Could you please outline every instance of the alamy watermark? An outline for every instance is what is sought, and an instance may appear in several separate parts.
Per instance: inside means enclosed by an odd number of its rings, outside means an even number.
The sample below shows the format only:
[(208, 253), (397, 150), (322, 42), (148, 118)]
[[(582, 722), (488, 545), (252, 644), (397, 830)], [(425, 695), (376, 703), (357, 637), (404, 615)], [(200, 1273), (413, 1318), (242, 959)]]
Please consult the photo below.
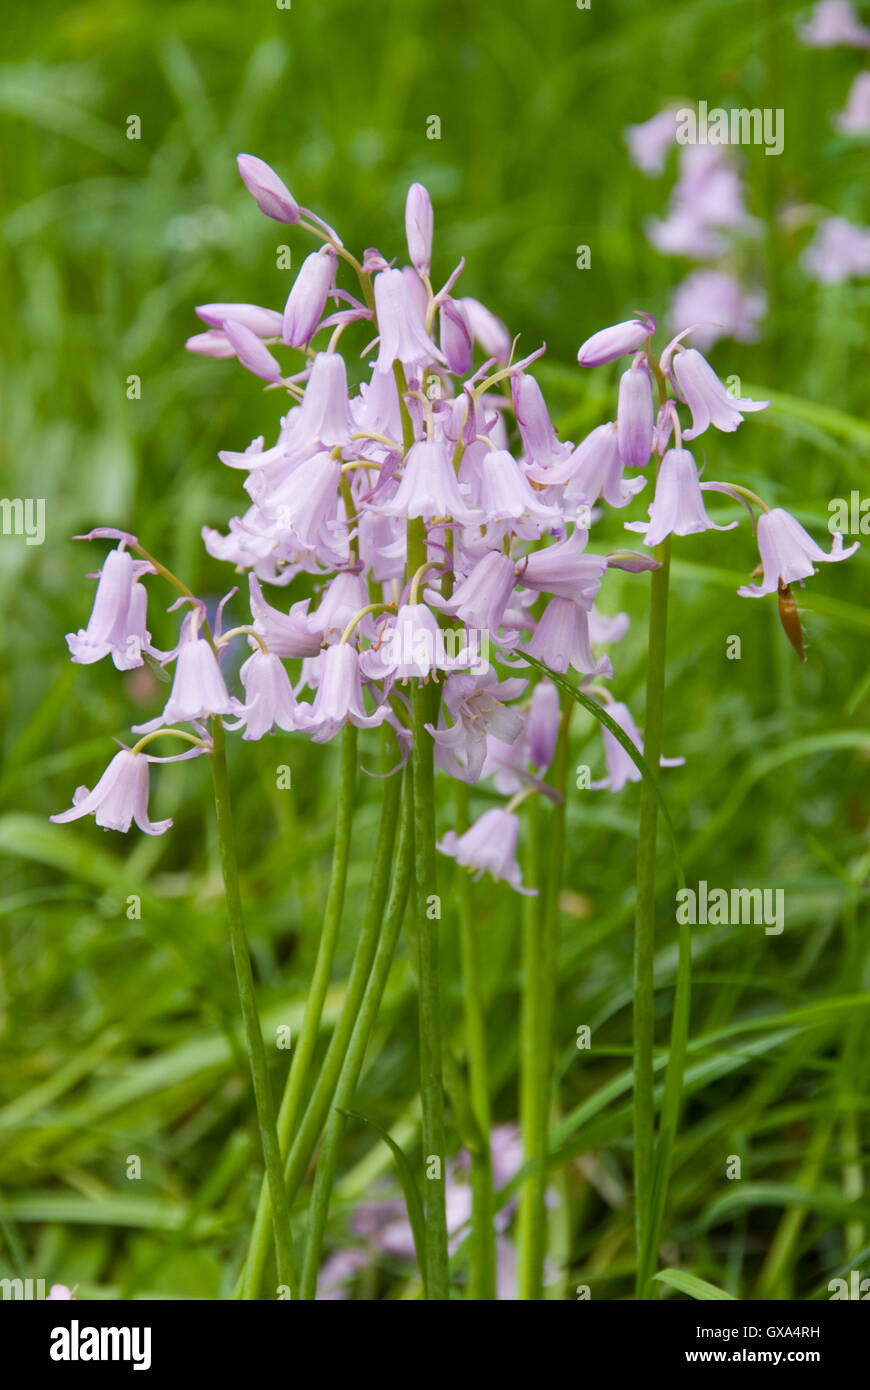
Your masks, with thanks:
[(765, 155), (778, 155), (782, 153), (784, 142), (784, 110), (780, 108), (709, 108), (707, 101), (701, 101), (697, 108), (681, 108), (676, 113), (676, 140), (681, 145), (695, 144), (706, 145), (765, 145)]
[(0, 534), (5, 537), (10, 535), (23, 536), (27, 545), (41, 545), (45, 538), (45, 498), (2, 498), (0, 502)]
[(828, 528), (832, 534), (870, 535), (870, 497), (862, 498), (857, 490), (852, 490), (847, 498), (833, 498), (828, 504), (829, 517)]
[(733, 888), (729, 891), (723, 888), (708, 889), (707, 881), (701, 880), (696, 888), (680, 888), (676, 894), (676, 919), (678, 923), (694, 925), (764, 925), (766, 935), (778, 935), (783, 931), (784, 921), (785, 894), (783, 889)]

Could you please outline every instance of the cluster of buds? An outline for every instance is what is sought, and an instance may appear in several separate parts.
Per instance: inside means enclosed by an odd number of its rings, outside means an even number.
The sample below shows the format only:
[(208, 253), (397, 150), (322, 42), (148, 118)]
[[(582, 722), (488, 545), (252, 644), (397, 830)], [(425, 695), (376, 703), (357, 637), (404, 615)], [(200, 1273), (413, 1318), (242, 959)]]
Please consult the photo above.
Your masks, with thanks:
[[(578, 352), (584, 368), (632, 357), (620, 381), (616, 418), (577, 444), (559, 438), (531, 367), (544, 347), (519, 360), (507, 327), (477, 300), (455, 293), (463, 260), (436, 292), (431, 279), (433, 216), (429, 194), (417, 183), (408, 192), (405, 221), (410, 266), (397, 267), (374, 248), (357, 260), (323, 219), (299, 206), (274, 170), (251, 155), (239, 156), (240, 174), (263, 214), (305, 228), (323, 243), (303, 263), (282, 312), (250, 304), (212, 303), (197, 310), (207, 329), (188, 341), (190, 351), (236, 361), (289, 401), (272, 443), (259, 436), (242, 451), (220, 452), (222, 464), (243, 472), (247, 504), (223, 534), (204, 527), (205, 548), (247, 577), (250, 622), (221, 632), (222, 602), (212, 631), (203, 605), (128, 533), (101, 528), (90, 535), (119, 541), (102, 568), (89, 626), (67, 638), (73, 660), (87, 663), (110, 655), (118, 668), (174, 662), (174, 678), (164, 712), (135, 730), (140, 741), (118, 753), (92, 791), (81, 787), (61, 821), (92, 813), (106, 828), (162, 833), (171, 822), (147, 820), (148, 770), (150, 741), (171, 730), (189, 745), (176, 759), (210, 753), (210, 718), (255, 740), (278, 728), (325, 743), (348, 723), (366, 729), (387, 724), (397, 738), (397, 766), (406, 760), (413, 736), (407, 682), (436, 683), (439, 699), (426, 729), (438, 767), (467, 783), (491, 776), (510, 799), (504, 808), (490, 809), (463, 835), (447, 834), (439, 847), (478, 875), (487, 871), (523, 891), (516, 857), (518, 800), (545, 787), (559, 728), (558, 691), (525, 658), (577, 679), (606, 703), (638, 746), (641, 739), (628, 711), (600, 683), (614, 675), (606, 644), (620, 640), (628, 621), (597, 613), (594, 601), (610, 568), (636, 573), (657, 567), (655, 556), (627, 549), (600, 555), (586, 549), (599, 501), (623, 509), (645, 485), (644, 470), (655, 455), (659, 465), (648, 523), (627, 523), (651, 550), (670, 534), (685, 535), (714, 526), (704, 508), (704, 489), (754, 496), (722, 484), (704, 483), (685, 444), (712, 426), (729, 432), (762, 403), (732, 398), (699, 352), (674, 339), (657, 360), (649, 345), (657, 323), (647, 314), (597, 332)], [(765, 582), (740, 592), (765, 593), (811, 574), (814, 559), (843, 558), (842, 541), (827, 558), (792, 518), (763, 507), (759, 530)], [(145, 578), (156, 573), (176, 584), (185, 612), (175, 649), (158, 653), (146, 627)], [(341, 347), (347, 328), (367, 323), (366, 378), (352, 391)], [(220, 665), (233, 640), (251, 648), (240, 672), (241, 696), (230, 693)], [(612, 738), (606, 748), (612, 789), (639, 775)], [(302, 576), (316, 595), (280, 605), (264, 597), (264, 585), (279, 592)], [(358, 277), (357, 295), (337, 287), (342, 263)], [(288, 371), (277, 358), (285, 347), (297, 354)], [(691, 413), (691, 427), (680, 430), (682, 405)]]

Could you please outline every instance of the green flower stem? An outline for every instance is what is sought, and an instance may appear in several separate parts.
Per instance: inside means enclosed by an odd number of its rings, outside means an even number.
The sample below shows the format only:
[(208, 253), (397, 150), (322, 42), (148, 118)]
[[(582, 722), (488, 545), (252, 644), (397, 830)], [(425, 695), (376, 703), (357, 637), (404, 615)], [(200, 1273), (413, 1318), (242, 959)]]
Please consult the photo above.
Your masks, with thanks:
[[(459, 867), (456, 878), (456, 896), (463, 975), (463, 992), (469, 1083), (469, 1102), (477, 1133), (471, 1155), (472, 1218), (469, 1245), (469, 1268), (468, 1299), (475, 1301), (493, 1301), (496, 1295), (496, 1255), (492, 1166), (490, 1141), (491, 1123), (485, 1017), (481, 978), (479, 944), (473, 915), (471, 881), (466, 871)], [(465, 783), (455, 779), (454, 790), (457, 834), (461, 835), (468, 827), (468, 791)]]
[(213, 745), (211, 759), (220, 857), (225, 890), (230, 937), (253, 1085), (274, 1228), (279, 1282), (293, 1291), (295, 1284), (289, 1210), (284, 1184), (280, 1147), (276, 1128), (273, 1099), (268, 1076), (262, 1029), (257, 1008), (250, 956), (245, 930), (239, 883), (225, 747), (225, 736), (220, 717), (211, 720)]
[[(318, 953), (301, 1029), (293, 1057), (278, 1117), (278, 1134), (282, 1155), (288, 1151), (301, 1112), (312, 1057), (316, 1047), (323, 1007), (330, 980), (344, 903), (349, 858), (357, 760), (357, 729), (348, 722), (341, 734), (339, 783), (337, 795), (336, 828), (330, 879)], [(258, 1297), (268, 1250), (268, 1237), (270, 1190), (264, 1185), (261, 1190), (246, 1263), (240, 1283), (240, 1297), (250, 1299)]]
[[(544, 1197), (546, 1173), (539, 1165), (546, 1151), (548, 1098), (543, 1085), (542, 1055), (545, 1051), (544, 1030), (546, 982), (545, 977), (546, 934), (543, 896), (525, 898), (523, 902), (523, 982), (520, 1029), (519, 1106), (524, 1158), (533, 1168), (520, 1193), (517, 1226), (518, 1295), (521, 1300), (536, 1300), (541, 1298), (544, 1249)], [(540, 844), (540, 803), (534, 796), (526, 802), (527, 840), (525, 859), (525, 879), (530, 888), (541, 883)]]
[[(648, 1228), (651, 1219), (655, 1137), (654, 1067), (656, 848), (658, 815), (658, 800), (648, 781), (644, 778), (640, 791), (634, 962), (633, 1051), (634, 1081), (634, 1170), (635, 1220), (638, 1257), (637, 1298), (644, 1298), (651, 1271), (647, 1270)], [(658, 776), (662, 747), (670, 545), (670, 536), (653, 552), (661, 567), (652, 572), (650, 606), (644, 746), (644, 757), (654, 776)]]
[(449, 1300), (448, 1257), (445, 1199), (445, 1143), (437, 920), (430, 917), (431, 901), (437, 892), (434, 810), (434, 743), (425, 726), (432, 716), (430, 689), (418, 680), (412, 689), (413, 733), (412, 755), (414, 806), (416, 939), (418, 964), (420, 1051), (420, 1071), (426, 1229), (426, 1268), (424, 1275), (428, 1299), (439, 1301)]
[(519, 1298), (539, 1301), (543, 1295), (543, 1270), (547, 1238), (547, 1211), (546, 1207), (548, 1136), (551, 1103), (553, 1023), (565, 829), (565, 796), (568, 769), (570, 725), (575, 701), (563, 694), (561, 704), (561, 724), (550, 781), (562, 797), (552, 810), (549, 826), (549, 850), (546, 868), (542, 865), (540, 852), (541, 810), (534, 798), (528, 804), (529, 829), (528, 886), (542, 885), (540, 897), (526, 900), (524, 926), (524, 985), (521, 1027), (520, 1104), (525, 1159), (535, 1166), (521, 1193), (518, 1223)]
[(413, 863), (413, 795), (410, 769), (405, 775), (404, 797), (395, 862), (395, 870), (374, 960), (341, 1070), (318, 1161), (311, 1203), (300, 1284), (300, 1298), (307, 1301), (315, 1298), (325, 1228), (345, 1124), (345, 1112), (352, 1102), (392, 962), (406, 908)]

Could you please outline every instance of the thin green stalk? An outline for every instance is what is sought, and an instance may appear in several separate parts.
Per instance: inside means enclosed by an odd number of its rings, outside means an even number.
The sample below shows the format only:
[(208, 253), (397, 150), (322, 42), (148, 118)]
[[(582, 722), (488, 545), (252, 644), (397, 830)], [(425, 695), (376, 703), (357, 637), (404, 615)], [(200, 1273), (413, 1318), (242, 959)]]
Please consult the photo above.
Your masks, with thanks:
[[(323, 1007), (330, 980), (344, 903), (349, 858), (357, 760), (357, 729), (348, 722), (341, 733), (339, 783), (337, 793), (336, 826), (330, 880), (318, 952), (299, 1037), (295, 1048), (278, 1118), (278, 1135), (282, 1155), (287, 1153), (299, 1118), (319, 1032)], [(239, 1286), (240, 1297), (249, 1299), (258, 1297), (269, 1246), (268, 1240), (270, 1191), (264, 1184), (261, 1190), (247, 1258)]]
[(394, 850), (402, 778), (397, 775), (389, 780), (384, 790), (384, 799), (366, 909), (340, 1015), (308, 1104), (285, 1161), (285, 1182), (291, 1204), (301, 1186), (328, 1114), (367, 984), (380, 933)]
[[(522, 1300), (541, 1299), (545, 1238), (545, 1210), (547, 1131), (549, 1096), (545, 1076), (549, 1069), (546, 1054), (547, 935), (545, 903), (542, 895), (523, 900), (523, 985), (520, 1030), (520, 1124), (523, 1141), (524, 1161), (533, 1167), (520, 1192), (517, 1228), (518, 1297)], [(534, 796), (527, 804), (527, 844), (525, 860), (525, 876), (529, 887), (541, 884), (540, 825), (540, 803)]]
[[(463, 975), (463, 992), (468, 1068), (470, 1108), (477, 1132), (471, 1154), (472, 1217), (468, 1251), (469, 1261), (468, 1298), (474, 1301), (493, 1301), (496, 1296), (496, 1249), (494, 1219), (494, 1202), (490, 1137), (491, 1125), (485, 1014), (481, 979), (479, 943), (473, 917), (471, 879), (463, 869), (457, 869), (456, 896)], [(454, 786), (457, 834), (461, 834), (468, 828), (468, 796), (466, 784), (456, 779)]]
[[(635, 923), (633, 1041), (634, 1077), (634, 1172), (635, 1218), (638, 1259), (636, 1297), (644, 1297), (650, 1272), (646, 1269), (649, 1228), (652, 1216), (655, 1134), (654, 1063), (656, 848), (659, 803), (654, 789), (645, 778), (640, 789), (639, 831), (637, 862), (637, 898)], [(660, 567), (652, 572), (650, 606), (644, 746), (645, 761), (657, 777), (662, 747), (670, 544), (670, 536), (653, 552)]]
[(426, 1227), (426, 1268), (424, 1276), (428, 1298), (435, 1301), (449, 1300), (449, 1280), (446, 1211), (444, 1100), (443, 1089), (437, 916), (432, 915), (437, 898), (434, 804), (434, 743), (425, 726), (432, 716), (430, 690), (417, 681), (412, 691), (413, 731), (413, 753), (416, 937), (418, 970), (420, 1050), (420, 1074)]
[[(548, 1227), (546, 1204), (548, 1137), (551, 1104), (553, 1022), (565, 831), (565, 799), (569, 754), (570, 723), (575, 705), (571, 697), (562, 693), (559, 737), (551, 770), (551, 782), (562, 798), (554, 807), (549, 822), (549, 848), (543, 892), (538, 900), (528, 900), (525, 935), (522, 1034), (521, 1109), (525, 1156), (536, 1165), (521, 1197), (519, 1217), (520, 1298), (539, 1299), (543, 1296), (543, 1273)], [(540, 860), (540, 808), (530, 809), (530, 875), (530, 886), (544, 880)]]
[(211, 759), (220, 857), (225, 890), (230, 937), (253, 1085), (274, 1228), (279, 1282), (293, 1291), (296, 1283), (294, 1270), (289, 1209), (283, 1179), (283, 1168), (274, 1112), (274, 1104), (268, 1076), (262, 1029), (257, 1008), (252, 969), (243, 917), (225, 750), (225, 736), (220, 717), (211, 720), (213, 747)]
[(318, 1161), (310, 1208), (300, 1284), (300, 1299), (314, 1300), (330, 1200), (346, 1121), (344, 1113), (352, 1103), (392, 962), (406, 907), (413, 863), (413, 798), (410, 769), (405, 775), (405, 788), (393, 880), (375, 955), (362, 1002), (356, 1017), (352, 1037), (344, 1059)]

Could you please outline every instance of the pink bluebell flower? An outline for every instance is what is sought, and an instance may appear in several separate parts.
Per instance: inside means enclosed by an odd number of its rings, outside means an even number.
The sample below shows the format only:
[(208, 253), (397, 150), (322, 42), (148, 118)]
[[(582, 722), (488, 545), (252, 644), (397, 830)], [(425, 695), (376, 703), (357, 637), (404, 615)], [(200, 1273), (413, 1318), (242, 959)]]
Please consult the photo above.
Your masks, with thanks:
[(870, 47), (870, 29), (862, 24), (853, 5), (847, 0), (820, 0), (815, 7), (809, 21), (800, 29), (799, 36), (804, 46), (816, 48), (828, 48), (841, 45), (858, 48)]
[(668, 107), (646, 121), (627, 127), (623, 134), (628, 147), (631, 162), (644, 173), (651, 176), (662, 172), (670, 149), (676, 145), (677, 115), (676, 109)]
[(729, 393), (705, 358), (695, 349), (679, 349), (668, 369), (677, 389), (692, 413), (692, 427), (682, 433), (685, 439), (690, 440), (705, 432), (710, 425), (724, 432), (733, 432), (743, 421), (744, 413), (767, 409), (769, 402), (734, 397)]
[(619, 456), (624, 464), (634, 467), (645, 467), (653, 450), (655, 419), (651, 377), (648, 367), (642, 357), (638, 357), (632, 365), (620, 378), (617, 413), (617, 440)]
[[(169, 819), (152, 823), (148, 817), (149, 763), (153, 760), (147, 755), (124, 748), (115, 755), (92, 790), (84, 786), (78, 787), (73, 797), (73, 806), (70, 810), (50, 816), (53, 822), (62, 824), (93, 814), (99, 827), (126, 833), (134, 821), (139, 829), (152, 836), (163, 834), (174, 823)], [(181, 758), (191, 755), (182, 753)]]
[(656, 330), (656, 321), (650, 314), (601, 329), (582, 344), (577, 355), (579, 366), (592, 367), (606, 364), (644, 348), (649, 338)]
[(473, 297), (465, 297), (458, 301), (466, 315), (475, 339), (483, 349), (485, 354), (500, 363), (507, 363), (510, 359), (512, 347), (512, 338), (506, 325), (482, 303)]
[(405, 225), (409, 256), (412, 264), (420, 276), (428, 276), (431, 266), (431, 257), (434, 217), (430, 195), (421, 183), (415, 183), (410, 186), (406, 199), (405, 212)]
[(758, 517), (757, 536), (763, 571), (762, 584), (742, 586), (738, 591), (741, 596), (758, 597), (775, 592), (782, 586), (809, 578), (815, 573), (815, 564), (821, 562), (837, 562), (847, 559), (858, 550), (859, 542), (844, 548), (842, 535), (835, 533), (831, 552), (826, 554), (794, 517), (782, 508), (774, 508)]
[(258, 740), (275, 727), (292, 732), (296, 726), (296, 703), (289, 677), (281, 659), (272, 652), (265, 652), (258, 647), (241, 667), (240, 678), (246, 694), (244, 713), (240, 720), (244, 725), (243, 740)]
[(654, 548), (668, 535), (686, 536), (711, 529), (720, 530), (734, 529), (737, 522), (719, 526), (709, 518), (705, 510), (698, 469), (689, 450), (674, 448), (668, 450), (662, 459), (656, 481), (655, 496), (649, 508), (649, 522), (624, 523), (627, 529), (644, 534), (644, 544)]
[(864, 278), (870, 275), (870, 227), (855, 224), (842, 217), (827, 217), (819, 223), (812, 241), (805, 249), (802, 256), (802, 265), (815, 279), (824, 284), (837, 284), (853, 278)]
[(320, 323), (328, 297), (335, 287), (337, 260), (336, 251), (330, 246), (326, 246), (320, 250), (311, 254), (304, 260), (288, 296), (283, 315), (282, 334), (284, 343), (295, 348), (306, 348)]
[(526, 689), (527, 681), (518, 677), (500, 680), (496, 672), (491, 669), (483, 674), (457, 673), (450, 675), (445, 683), (443, 707), (438, 727), (426, 726), (436, 745), (436, 764), (461, 780), (474, 783), (482, 776), (487, 752), (487, 740), (491, 737), (510, 745), (521, 733), (524, 721), (521, 714), (510, 705)]
[(516, 851), (519, 833), (519, 821), (515, 814), (499, 808), (494, 808), (487, 811), (460, 837), (453, 830), (446, 833), (438, 845), (440, 852), (456, 859), (461, 866), (470, 870), (477, 881), (487, 872), (497, 881), (503, 880), (518, 892), (527, 896), (537, 896), (537, 890), (523, 887), (521, 869), (516, 860)]
[(866, 70), (856, 75), (849, 93), (845, 109), (835, 119), (835, 124), (841, 133), (849, 135), (863, 135), (870, 132), (870, 71)]
[(127, 670), (143, 665), (143, 651), (157, 658), (162, 656), (151, 647), (150, 634), (145, 628), (147, 599), (145, 587), (140, 581), (145, 574), (155, 572), (149, 562), (134, 560), (123, 542), (108, 554), (99, 575), (92, 611), (86, 628), (66, 635), (66, 639), (73, 662), (80, 664), (91, 664), (110, 654), (116, 669)]
[[(592, 789), (608, 789), (614, 793), (619, 792), (629, 782), (639, 782), (643, 777), (637, 766), (621, 744), (606, 727), (601, 726), (608, 776), (591, 784)], [(628, 707), (623, 703), (615, 701), (606, 705), (606, 712), (628, 736), (639, 752), (643, 753), (643, 738)], [(661, 757), (660, 767), (674, 767), (683, 765), (686, 759)]]
[(219, 715), (241, 714), (243, 708), (239, 700), (229, 694), (212, 645), (199, 634), (202, 620), (202, 606), (198, 603), (184, 619), (177, 654), (174, 676), (169, 698), (161, 715), (143, 725), (133, 726), (133, 732), (144, 734), (168, 724), (204, 719)]
[(429, 521), (439, 518), (451, 518), (462, 523), (471, 524), (485, 519), (480, 512), (472, 509), (462, 497), (450, 457), (444, 444), (437, 440), (423, 440), (414, 444), (407, 454), (398, 488), (391, 500), (378, 504), (381, 515), (402, 517), (406, 519), (419, 518)]
[(239, 172), (245, 185), (255, 200), (260, 211), (277, 221), (293, 224), (299, 220), (301, 210), (292, 195), (272, 168), (264, 160), (249, 154), (240, 154), (237, 158)]
[(277, 360), (265, 345), (259, 336), (243, 324), (228, 319), (223, 322), (222, 330), (240, 363), (255, 375), (269, 382), (276, 382), (281, 379), (281, 367)]
[(525, 649), (553, 671), (563, 674), (571, 667), (583, 674), (613, 676), (612, 665), (606, 654), (596, 660), (591, 650), (587, 612), (580, 604), (568, 598), (553, 597), (538, 622), (532, 636)]

